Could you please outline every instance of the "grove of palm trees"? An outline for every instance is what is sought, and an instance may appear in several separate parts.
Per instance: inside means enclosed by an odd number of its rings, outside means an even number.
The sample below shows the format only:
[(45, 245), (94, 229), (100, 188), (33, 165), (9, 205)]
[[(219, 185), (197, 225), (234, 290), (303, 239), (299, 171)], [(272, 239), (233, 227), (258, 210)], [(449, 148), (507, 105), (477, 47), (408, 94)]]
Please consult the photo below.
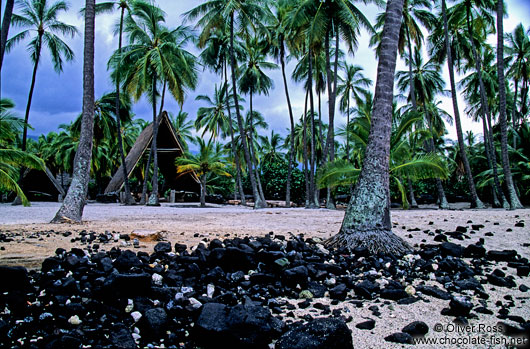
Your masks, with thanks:
[(520, 0), (210, 0), (173, 2), (160, 0), (7, 0), (3, 6), (0, 60), (0, 278), (9, 280), (0, 291), (0, 347), (159, 347), (392, 348), (411, 343), (427, 347), (516, 347), (530, 342), (528, 229), (530, 194), (530, 24), (523, 14), (530, 6)]

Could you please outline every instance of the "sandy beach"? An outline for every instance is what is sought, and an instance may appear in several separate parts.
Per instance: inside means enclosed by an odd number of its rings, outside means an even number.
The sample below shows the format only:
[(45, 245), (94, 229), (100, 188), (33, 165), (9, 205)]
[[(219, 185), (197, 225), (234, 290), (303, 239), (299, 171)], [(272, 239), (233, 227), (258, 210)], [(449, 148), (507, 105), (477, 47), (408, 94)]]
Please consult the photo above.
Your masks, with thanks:
[[(172, 243), (185, 243), (189, 249), (201, 242), (218, 238), (252, 236), (261, 236), (271, 232), (288, 237), (292, 234), (325, 239), (338, 232), (344, 214), (343, 210), (308, 210), (301, 208), (280, 208), (257, 210), (244, 207), (211, 205), (207, 208), (167, 204), (157, 207), (134, 206), (128, 207), (115, 204), (90, 204), (85, 208), (82, 225), (60, 225), (48, 223), (59, 207), (57, 203), (34, 203), (31, 207), (25, 208), (0, 204), (0, 232), (13, 241), (0, 243), (0, 264), (23, 265), (36, 270), (45, 257), (53, 255), (56, 248), (85, 247), (80, 241), (70, 242), (81, 231), (100, 233), (106, 232), (128, 234), (137, 231), (161, 231), (164, 239)], [(530, 209), (511, 211), (499, 209), (471, 210), (463, 209), (464, 205), (455, 205), (452, 209), (443, 211), (430, 207), (412, 210), (392, 210), (393, 231), (417, 249), (423, 244), (439, 244), (433, 240), (435, 230), (454, 231), (460, 226), (468, 228), (463, 241), (448, 239), (463, 246), (475, 243), (483, 237), (485, 250), (516, 250), (523, 258), (530, 258)], [(351, 315), (354, 319), (347, 325), (352, 329), (355, 348), (399, 348), (404, 346), (382, 341), (384, 337), (400, 330), (412, 321), (421, 320), (428, 324), (430, 329), (427, 338), (469, 338), (473, 336), (489, 336), (487, 345), (459, 346), (473, 348), (505, 347), (505, 342), (495, 344), (491, 333), (475, 333), (450, 331), (436, 332), (432, 329), (438, 324), (450, 327), (453, 318), (440, 315), (440, 311), (447, 306), (448, 301), (427, 296), (428, 300), (405, 305), (380, 300), (366, 301), (360, 309), (350, 301), (331, 306), (331, 310), (338, 309), (345, 315)], [(490, 296), (486, 303), (487, 307), (493, 311), (493, 315), (481, 314), (479, 318), (470, 320), (470, 324), (495, 326), (499, 320), (496, 316), (499, 302), (505, 304), (509, 298), (514, 304), (510, 309), (510, 314), (520, 316), (528, 321), (530, 317), (529, 294), (516, 288), (503, 288), (484, 283), (485, 290)], [(522, 283), (530, 287), (529, 277), (520, 277), (503, 262), (498, 262), (495, 268), (500, 268), (508, 275), (513, 275), (518, 288)], [(375, 328), (369, 331), (357, 329), (355, 325), (369, 318), (377, 320)], [(310, 307), (294, 311), (297, 317), (308, 313), (318, 317), (319, 310)], [(101, 250), (108, 250), (113, 246), (129, 248), (120, 241), (101, 245)], [(142, 242), (139, 249), (151, 252), (156, 242)], [(368, 308), (374, 305), (378, 306), (381, 314), (375, 317)], [(417, 346), (428, 348), (453, 347), (438, 344)], [(471, 229), (471, 224), (484, 224), (483, 228), (477, 231)], [(330, 300), (325, 297), (316, 301), (329, 306)], [(526, 223), (523, 227), (514, 225), (522, 221)], [(437, 281), (429, 281), (430, 284), (437, 285)], [(510, 338), (495, 333), (500, 338)], [(297, 299), (288, 301), (297, 304)]]

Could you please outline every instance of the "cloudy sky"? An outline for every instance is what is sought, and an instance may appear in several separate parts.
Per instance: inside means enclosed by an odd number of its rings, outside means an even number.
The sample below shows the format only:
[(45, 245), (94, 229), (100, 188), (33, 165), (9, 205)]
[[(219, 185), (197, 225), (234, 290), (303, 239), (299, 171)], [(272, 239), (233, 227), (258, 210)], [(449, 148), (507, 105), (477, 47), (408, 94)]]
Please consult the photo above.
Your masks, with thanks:
[[(69, 0), (70, 10), (59, 18), (66, 23), (77, 26), (81, 34), (74, 38), (64, 38), (76, 54), (75, 61), (65, 65), (63, 73), (59, 76), (54, 71), (48, 53), (44, 54), (37, 74), (35, 91), (29, 120), (34, 129), (29, 131), (30, 135), (35, 136), (57, 130), (60, 124), (70, 122), (80, 113), (82, 101), (83, 20), (78, 14), (80, 8), (84, 6), (84, 0)], [(23, 42), (4, 57), (4, 63), (0, 82), (2, 98), (7, 97), (15, 102), (18, 115), (23, 117), (26, 106), (32, 71), (32, 64), (26, 49), (27, 42)], [(106, 67), (108, 59), (117, 46), (117, 39), (113, 34), (113, 28), (118, 18), (118, 13), (96, 17), (96, 38), (95, 73), (96, 98), (113, 90)], [(269, 72), (275, 83), (275, 87), (268, 96), (255, 96), (255, 109), (260, 111), (265, 117), (271, 129), (285, 135), (289, 122), (280, 70)], [(198, 94), (211, 95), (220, 78), (204, 70), (200, 75), (200, 80), (197, 89), (189, 92), (183, 108), (193, 119), (201, 103), (194, 100)], [(364, 30), (359, 41), (359, 47), (354, 56), (349, 56), (348, 61), (362, 66), (365, 70), (365, 75), (375, 81), (377, 65), (373, 50), (368, 47), (369, 36)], [(511, 32), (518, 23), (522, 23), (527, 29), (530, 25), (530, 2), (526, 0), (507, 0), (509, 17), (504, 20), (505, 32)], [(158, 0), (158, 4), (167, 14), (167, 24), (173, 28), (183, 22), (182, 14), (198, 4), (197, 0)], [(303, 113), (304, 95), (302, 87), (290, 81), (290, 90), (295, 116), (299, 117)], [(133, 106), (136, 117), (150, 120), (152, 116), (150, 106), (142, 99)], [(375, 17), (380, 10), (374, 6), (361, 6), (366, 16), (374, 23)], [(481, 127), (465, 118), (463, 126), (465, 130), (472, 130), (476, 133), (481, 133)], [(177, 113), (179, 106), (172, 100), (167, 100), (166, 110)], [(449, 99), (442, 97), (442, 107), (452, 114), (452, 107)], [(345, 116), (337, 114), (336, 125), (345, 124)], [(450, 138), (456, 138), (453, 126), (448, 126)], [(325, 99), (323, 99), (323, 118), (327, 118)], [(398, 62), (398, 70), (407, 70), (402, 61)], [(464, 115), (465, 104), (461, 100), (460, 105), (461, 114)], [(295, 63), (290, 63), (287, 68), (288, 75), (292, 70)], [(443, 66), (444, 76), (448, 82), (447, 67)], [(10, 37), (17, 32), (17, 28), (11, 28)], [(191, 51), (197, 54), (197, 49), (190, 47)], [(490, 42), (495, 43), (494, 37)]]

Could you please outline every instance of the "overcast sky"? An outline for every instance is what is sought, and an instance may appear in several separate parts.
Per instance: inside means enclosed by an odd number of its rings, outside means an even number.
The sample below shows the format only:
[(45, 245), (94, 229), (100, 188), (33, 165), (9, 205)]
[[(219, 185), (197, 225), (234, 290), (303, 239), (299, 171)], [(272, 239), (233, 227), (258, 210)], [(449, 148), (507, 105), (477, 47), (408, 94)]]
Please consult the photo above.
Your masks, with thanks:
[[(76, 54), (75, 62), (65, 64), (63, 73), (59, 76), (54, 71), (48, 54), (44, 53), (37, 73), (36, 84), (29, 121), (35, 130), (29, 130), (30, 135), (35, 136), (57, 130), (60, 124), (72, 121), (80, 113), (82, 101), (83, 21), (78, 15), (79, 9), (85, 5), (83, 0), (69, 0), (70, 11), (61, 15), (60, 21), (77, 26), (81, 34), (74, 38), (64, 38)], [(15, 102), (18, 115), (23, 117), (26, 106), (32, 71), (32, 64), (26, 49), (27, 41), (20, 44), (8, 54), (4, 58), (1, 80), (1, 96), (9, 98)], [(117, 46), (117, 39), (113, 34), (113, 27), (119, 16), (117, 12), (113, 14), (99, 16), (96, 20), (95, 85), (96, 89), (96, 98), (113, 90), (106, 67), (108, 59)], [(271, 129), (284, 135), (289, 124), (281, 73), (278, 69), (268, 73), (276, 84), (269, 96), (255, 96), (254, 108), (264, 115)], [(183, 109), (194, 119), (198, 108), (203, 105), (194, 98), (200, 94), (213, 95), (214, 85), (219, 82), (219, 77), (205, 71), (200, 73), (200, 80), (196, 90), (188, 93)], [(369, 35), (363, 30), (355, 56), (349, 56), (347, 61), (362, 66), (365, 70), (365, 75), (375, 81), (377, 62), (372, 49), (368, 47)], [(511, 32), (519, 22), (528, 28), (530, 24), (530, 2), (526, 0), (507, 0), (509, 17), (504, 20), (505, 32)], [(167, 23), (171, 28), (181, 24), (183, 19), (182, 14), (197, 5), (200, 1), (192, 0), (158, 0), (158, 4), (167, 14)], [(289, 85), (295, 115), (298, 119), (303, 113), (304, 95), (303, 88), (290, 80)], [(136, 117), (152, 120), (151, 109), (145, 100), (141, 99), (133, 108)], [(380, 10), (374, 6), (360, 6), (373, 24), (375, 17)], [(463, 124), (464, 131), (470, 129), (477, 133), (481, 133), (481, 126), (464, 117)], [(180, 108), (170, 97), (166, 104), (166, 110), (176, 113)], [(448, 98), (442, 98), (442, 107), (452, 115), (452, 106)], [(336, 125), (341, 127), (345, 122), (346, 118), (338, 113)], [(327, 119), (326, 104), (327, 98), (323, 98), (323, 119)], [(450, 138), (456, 138), (453, 126), (448, 126)], [(290, 63), (286, 69), (289, 76), (295, 63)], [(399, 61), (397, 70), (406, 70), (403, 62)], [(464, 115), (465, 105), (461, 99), (460, 106), (461, 115)], [(448, 83), (447, 68), (445, 64), (443, 70), (445, 79)], [(10, 28), (10, 37), (17, 32), (17, 28)], [(190, 48), (196, 55), (198, 50)], [(490, 42), (495, 43), (494, 37)], [(19, 12), (15, 7), (15, 13)]]

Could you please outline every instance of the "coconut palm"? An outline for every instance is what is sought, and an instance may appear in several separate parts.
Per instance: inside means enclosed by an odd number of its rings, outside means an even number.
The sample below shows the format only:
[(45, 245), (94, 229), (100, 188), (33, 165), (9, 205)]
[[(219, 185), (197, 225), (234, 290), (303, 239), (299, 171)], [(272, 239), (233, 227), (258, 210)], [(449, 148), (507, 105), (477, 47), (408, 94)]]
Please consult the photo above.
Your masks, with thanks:
[[(407, 209), (409, 205), (407, 198), (406, 185), (402, 178), (408, 178), (416, 180), (434, 178), (447, 178), (448, 174), (447, 166), (440, 155), (433, 153), (418, 155), (413, 155), (414, 151), (410, 146), (409, 138), (417, 138), (421, 141), (431, 137), (430, 132), (420, 128), (414, 129), (414, 126), (423, 120), (419, 113), (409, 112), (399, 116), (393, 121), (390, 143), (390, 165), (389, 169), (390, 177), (395, 183), (401, 195), (402, 206)], [(361, 170), (348, 160), (339, 159), (322, 167), (319, 177), (319, 184), (321, 188), (329, 186), (334, 187), (341, 185), (351, 185), (355, 183)], [(371, 116), (362, 116), (354, 120), (350, 128), (358, 148), (362, 153), (366, 148), (371, 122)]]
[[(130, 10), (130, 4), (135, 0), (118, 0), (107, 2), (96, 4), (96, 13), (105, 13), (113, 11), (117, 7), (120, 12), (118, 48), (118, 52), (121, 52), (122, 48), (123, 28), (125, 12), (126, 11)], [(128, 172), (126, 166), (124, 149), (123, 148), (123, 142), (121, 132), (121, 120), (116, 117), (116, 123), (118, 147), (124, 181), (124, 189), (125, 195), (124, 202), (127, 206), (135, 203), (130, 191)], [(119, 115), (120, 109), (120, 61), (118, 58), (116, 68), (115, 91), (115, 116)]]
[[(345, 77), (340, 79), (341, 81), (337, 88), (337, 92), (341, 96), (340, 103), (340, 110), (347, 113), (346, 130), (350, 122), (350, 110), (351, 112), (350, 103), (351, 99), (358, 100), (365, 98), (368, 93), (367, 88), (371, 86), (372, 82), (370, 79), (365, 77), (362, 72), (363, 68), (357, 65), (351, 65), (347, 63), (343, 66)], [(346, 134), (346, 159), (349, 160), (350, 139), (347, 131)]]
[(360, 246), (364, 246), (372, 253), (384, 252), (398, 254), (402, 254), (410, 250), (410, 246), (391, 232), (390, 203), (389, 176), (389, 163), (394, 75), (397, 56), (398, 39), (403, 7), (403, 0), (388, 0), (386, 10), (386, 19), (382, 34), (373, 114), (371, 127), (362, 168), (344, 217), (340, 230), (337, 234), (326, 241), (326, 246), (354, 248)]
[(58, 17), (62, 12), (66, 12), (69, 8), (68, 4), (64, 1), (58, 1), (50, 3), (46, 0), (23, 0), (21, 3), (21, 14), (13, 14), (11, 21), (14, 26), (19, 26), (25, 29), (8, 40), (6, 46), (7, 53), (18, 43), (28, 38), (32, 38), (27, 46), (33, 66), (32, 78), (27, 103), (24, 120), (26, 124), (23, 130), (22, 143), (21, 147), (22, 151), (26, 151), (27, 137), (27, 127), (35, 85), (37, 71), (40, 61), (43, 48), (48, 50), (51, 56), (54, 69), (57, 73), (61, 73), (63, 69), (63, 65), (64, 61), (72, 61), (74, 58), (74, 54), (70, 47), (56, 34), (73, 37), (78, 33), (77, 29), (73, 26), (59, 21)]
[(505, 74), (504, 69), (504, 43), (503, 18), (504, 2), (501, 0), (497, 0), (497, 7), (496, 11), (497, 17), (497, 72), (499, 84), (499, 113), (501, 136), (500, 142), (501, 144), (501, 156), (504, 176), (510, 204), (510, 209), (518, 209), (523, 207), (516, 192), (511, 172), (509, 155), (508, 154), (506, 103)]
[[(153, 162), (152, 192), (148, 204), (153, 205), (159, 205), (158, 196), (158, 166), (157, 145), (158, 127), (157, 108), (158, 86), (162, 83), (160, 99), (160, 114), (163, 109), (166, 87), (180, 105), (184, 102), (186, 90), (195, 88), (197, 81), (196, 58), (184, 48), (192, 38), (190, 28), (181, 25), (175, 29), (170, 29), (164, 26), (165, 14), (161, 9), (150, 3), (140, 1), (136, 1), (132, 4), (130, 13), (125, 20), (125, 27), (129, 40), (129, 45), (123, 48), (121, 52), (115, 53), (109, 62), (114, 68), (118, 65), (123, 68), (123, 83), (125, 88), (134, 98), (138, 99), (146, 92), (152, 102), (153, 122), (153, 136), (151, 147)], [(117, 71), (115, 68), (114, 78)]]
[(5, 98), (0, 98), (0, 146), (3, 147), (14, 144), (19, 133), (23, 129), (24, 125), (23, 121), (19, 118), (11, 111), (15, 106), (12, 100)]
[[(410, 71), (399, 71), (396, 75), (399, 90), (402, 92), (410, 90), (410, 86), (414, 86), (414, 101), (412, 104), (412, 111), (418, 113), (418, 104), (422, 105), (422, 110), (425, 116), (425, 122), (432, 135), (427, 141), (427, 147), (429, 152), (435, 152), (434, 140), (435, 134), (441, 132), (435, 132), (434, 127), (435, 121), (429, 112), (428, 103), (432, 102), (437, 94), (441, 93), (445, 84), (442, 78), (439, 67), (436, 63), (431, 60), (424, 63), (420, 50), (416, 49), (413, 56), (413, 62), (408, 62), (408, 58), (405, 59), (409, 66), (412, 66), (413, 74), (411, 75)], [(437, 177), (436, 182), (438, 193), (439, 208), (443, 209), (449, 208), (441, 180)], [(414, 79), (412, 83), (410, 81), (410, 76)], [(409, 97), (412, 101), (412, 96), (409, 92)], [(443, 123), (438, 123), (438, 125), (443, 125)]]
[[(249, 111), (250, 119), (247, 125), (253, 125), (253, 96), (255, 93), (268, 95), (270, 89), (273, 88), (273, 80), (265, 74), (264, 69), (276, 69), (277, 65), (271, 62), (266, 61), (265, 46), (267, 42), (261, 42), (256, 38), (246, 39), (246, 55), (237, 72), (239, 89), (241, 92), (249, 95)], [(260, 180), (256, 162), (254, 164), (256, 180), (258, 187), (258, 191), (260, 186)], [(253, 144), (253, 131), (248, 134), (249, 140), (249, 144)], [(255, 157), (252, 154), (253, 150), (251, 146), (251, 159)], [(260, 198), (265, 201), (264, 195)], [(259, 191), (263, 194), (262, 190)]]
[[(14, 4), (14, 0), (7, 0), (5, 8), (1, 26), (0, 43), (0, 72), (1, 70), (6, 45), (9, 28), (11, 24), (12, 15)], [(1, 8), (1, 1), (0, 6)]]
[[(237, 90), (236, 65), (236, 57), (234, 39), (236, 30), (263, 26), (261, 20), (265, 20), (272, 15), (263, 0), (209, 0), (188, 11), (185, 15), (188, 19), (193, 20), (200, 18), (197, 22), (197, 27), (202, 28), (200, 39), (205, 40), (212, 35), (215, 29), (223, 28), (229, 22), (230, 34), (230, 51), (229, 51), (234, 102), (239, 131), (241, 136), (243, 133), (244, 125), (240, 110)], [(246, 137), (242, 137), (242, 144), (244, 152), (244, 156), (248, 167), (248, 172), (255, 202), (254, 208), (261, 208), (266, 207), (266, 203), (261, 198), (258, 191), (256, 180), (254, 175), (249, 146), (247, 142)]]
[[(275, 10), (274, 17), (271, 18), (271, 22), (269, 30), (272, 36), (271, 55), (280, 63), (287, 105), (289, 114), (290, 126), (290, 134), (291, 138), (294, 138), (294, 130), (295, 124), (290, 97), (285, 69), (286, 47), (286, 39), (288, 39), (288, 28), (287, 24), (289, 11), (291, 11), (294, 5), (293, 1), (285, 0), (279, 0), (274, 3)], [(286, 182), (286, 193), (285, 204), (288, 209), (291, 205), (291, 181), (294, 158), (294, 143), (291, 141), (291, 147), (289, 150), (289, 155), (288, 172)]]
[[(518, 114), (517, 105), (517, 101), (519, 89), (519, 82), (523, 81), (523, 86), (528, 87), (528, 83), (530, 68), (530, 30), (526, 32), (524, 26), (520, 23), (514, 30), (512, 33), (507, 33), (506, 38), (507, 43), (506, 48), (506, 57), (511, 63), (507, 74), (512, 77), (514, 82), (514, 104), (512, 112), (512, 125), (515, 130), (518, 121), (525, 115), (522, 112)], [(523, 109), (524, 99), (521, 104), (521, 109)]]
[(169, 112), (169, 117), (172, 125), (179, 140), (186, 151), (189, 149), (189, 143), (195, 143), (195, 138), (192, 134), (192, 130), (194, 126), (192, 121), (187, 119), (189, 115), (187, 112), (179, 111), (176, 116)]
[(83, 117), (79, 145), (77, 149), (74, 161), (73, 177), (64, 201), (53, 219), (52, 223), (80, 222), (82, 217), (83, 210), (86, 203), (86, 199), (90, 177), (90, 167), (92, 154), (93, 136), (94, 112), (94, 48), (95, 26), (95, 0), (86, 0), (85, 13), (84, 48), (83, 83)]
[(226, 176), (230, 176), (230, 174), (224, 170), (225, 165), (222, 161), (223, 154), (219, 151), (218, 147), (210, 141), (207, 143), (201, 138), (197, 137), (197, 142), (199, 145), (199, 154), (195, 155), (187, 152), (184, 157), (178, 158), (174, 161), (177, 168), (177, 173), (183, 173), (194, 172), (199, 177), (201, 186), (200, 205), (201, 207), (205, 207), (207, 177), (211, 174)]

